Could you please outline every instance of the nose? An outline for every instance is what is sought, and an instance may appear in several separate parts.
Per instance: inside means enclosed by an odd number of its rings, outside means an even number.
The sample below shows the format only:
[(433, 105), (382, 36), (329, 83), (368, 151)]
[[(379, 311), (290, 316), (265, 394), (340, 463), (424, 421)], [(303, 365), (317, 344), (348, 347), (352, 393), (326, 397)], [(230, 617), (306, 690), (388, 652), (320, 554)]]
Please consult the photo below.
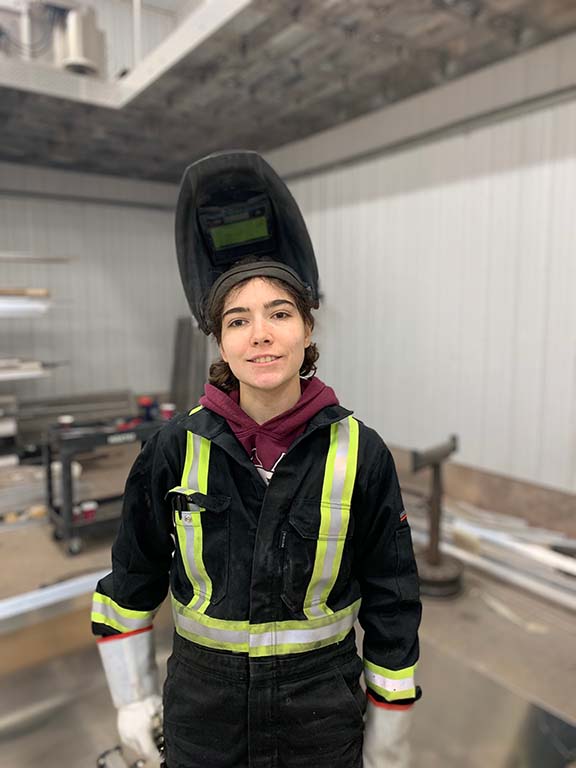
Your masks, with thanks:
[(272, 341), (270, 330), (268, 324), (262, 320), (255, 320), (252, 326), (251, 345), (256, 347), (260, 346), (269, 345)]

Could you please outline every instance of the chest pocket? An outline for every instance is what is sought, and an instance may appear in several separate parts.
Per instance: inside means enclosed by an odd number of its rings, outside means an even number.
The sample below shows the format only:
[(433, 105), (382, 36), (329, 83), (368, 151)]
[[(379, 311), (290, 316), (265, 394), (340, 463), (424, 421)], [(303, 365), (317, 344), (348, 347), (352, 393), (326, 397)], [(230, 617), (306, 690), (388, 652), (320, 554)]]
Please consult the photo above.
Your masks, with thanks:
[(337, 583), (346, 583), (350, 577), (351, 565), (351, 547), (350, 542), (353, 532), (353, 521), (350, 514), (350, 504), (304, 499), (295, 499), (287, 520), (288, 524), (280, 537), (283, 551), (282, 600), (294, 612), (303, 612), (309, 619), (333, 613), (327, 606), (328, 597)]
[(208, 605), (220, 602), (226, 595), (228, 587), (229, 555), (229, 517), (230, 497), (226, 496), (203, 494), (189, 489), (179, 488), (168, 493), (171, 501), (178, 557), (192, 591), (189, 607), (204, 613)]

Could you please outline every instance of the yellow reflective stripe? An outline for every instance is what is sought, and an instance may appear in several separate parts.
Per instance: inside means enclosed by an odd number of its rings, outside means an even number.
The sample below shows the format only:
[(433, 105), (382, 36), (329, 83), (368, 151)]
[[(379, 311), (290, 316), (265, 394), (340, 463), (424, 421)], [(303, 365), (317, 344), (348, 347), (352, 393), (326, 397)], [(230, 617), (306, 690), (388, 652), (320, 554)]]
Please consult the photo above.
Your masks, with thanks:
[(197, 406), (191, 410), (190, 409), (188, 416), (192, 415), (201, 410), (202, 410), (203, 406), (202, 405), (198, 405), (200, 406)]
[(364, 673), (366, 684), (382, 696), (389, 701), (412, 698), (416, 695), (414, 679), (414, 675), (417, 665), (412, 666), (401, 670), (391, 670), (374, 664), (364, 659)]
[(334, 543), (334, 549), (331, 575), (322, 593), (321, 603), (325, 604), (336, 581), (339, 573), (349, 524), (351, 500), (355, 481), (357, 468), (359, 427), (357, 421), (351, 417), (348, 417), (348, 427), (349, 431), (346, 462), (346, 467), (341, 502), (341, 524), (337, 539)]
[(108, 617), (104, 616), (103, 614), (92, 611), (91, 616), (91, 622), (99, 624), (103, 624), (117, 630), (122, 633), (134, 631), (132, 628), (117, 621)]
[(302, 652), (330, 645), (343, 640), (352, 628), (357, 617), (360, 605), (360, 601), (330, 615), (310, 620), (296, 620), (251, 624), (247, 621), (228, 621), (207, 616), (181, 603), (172, 596), (172, 602), (175, 626), (178, 633), (184, 637), (207, 647), (246, 653), (258, 657)]
[(201, 591), (200, 586), (190, 565), (189, 549), (188, 548), (190, 540), (191, 538), (194, 543), (194, 535), (195, 527), (190, 531), (187, 527), (177, 522), (175, 527), (183, 563), (186, 574), (193, 588), (194, 594), (196, 597)]
[(157, 610), (149, 611), (139, 611), (124, 608), (107, 596), (97, 592), (93, 593), (91, 620), (95, 623), (101, 623), (123, 632), (128, 632), (149, 627), (152, 623), (155, 614)]
[(119, 615), (129, 618), (140, 619), (145, 619), (153, 617), (155, 614), (157, 609), (150, 611), (142, 611), (127, 609), (121, 606), (109, 597), (101, 593), (97, 592), (93, 594), (93, 602), (109, 606)]
[(198, 473), (198, 487), (201, 493), (207, 494), (208, 484), (208, 472), (211, 446), (211, 442), (205, 438), (201, 438), (200, 445), (200, 451)]
[[(206, 611), (212, 596), (212, 582), (206, 570), (203, 560), (203, 542), (202, 511), (195, 511), (191, 513), (194, 529), (193, 553), (196, 576), (201, 585), (198, 592), (197, 598), (192, 600), (190, 605), (202, 613)], [(197, 487), (200, 493), (207, 494), (208, 488), (208, 473), (211, 443), (205, 438), (194, 435), (194, 458), (188, 479), (188, 486)]]
[(310, 619), (316, 617), (322, 613), (331, 613), (327, 606), (318, 606), (321, 600), (320, 587), (327, 551), (331, 519), (331, 509), (330, 500), (334, 476), (334, 470), (338, 445), (339, 423), (333, 423), (330, 429), (330, 440), (325, 469), (320, 508), (320, 525), (313, 572), (307, 590), (303, 607), (304, 614)]
[(350, 416), (344, 421), (331, 424), (330, 442), (326, 462), (320, 507), (320, 525), (314, 567), (304, 602), (303, 610), (306, 616), (310, 619), (332, 612), (326, 603), (337, 579), (341, 564), (350, 515), (350, 504), (356, 475), (358, 446), (358, 422)]
[(352, 496), (354, 488), (357, 470), (358, 451), (359, 441), (359, 422), (351, 416), (347, 418), (350, 432), (348, 453), (346, 471), (342, 500), (343, 505), (350, 505), (352, 500)]
[(181, 484), (182, 488), (187, 488), (187, 483), (189, 474), (193, 459), (194, 452), (193, 433), (188, 431), (187, 435), (186, 454), (184, 467), (182, 475)]
[(391, 669), (379, 666), (365, 659), (364, 660), (364, 667), (376, 673), (391, 679), (399, 680), (413, 677), (418, 665), (416, 664), (412, 666), (398, 670), (391, 670)]
[[(213, 589), (211, 580), (206, 570), (203, 560), (203, 543), (202, 510), (197, 508), (183, 513), (181, 521), (176, 520), (176, 529), (179, 547), (185, 570), (194, 592), (189, 605), (204, 614), (210, 602)], [(197, 492), (207, 495), (208, 489), (208, 477), (211, 442), (205, 438), (188, 431), (186, 455), (180, 487), (172, 490), (188, 495)], [(198, 411), (201, 406), (193, 411)]]
[(255, 657), (260, 657), (286, 655), (294, 653), (301, 653), (329, 646), (344, 640), (350, 631), (351, 627), (330, 636), (331, 637), (318, 640), (311, 640), (307, 642), (302, 642), (294, 645), (290, 644), (279, 644), (271, 646), (263, 646), (250, 649), (250, 656)]

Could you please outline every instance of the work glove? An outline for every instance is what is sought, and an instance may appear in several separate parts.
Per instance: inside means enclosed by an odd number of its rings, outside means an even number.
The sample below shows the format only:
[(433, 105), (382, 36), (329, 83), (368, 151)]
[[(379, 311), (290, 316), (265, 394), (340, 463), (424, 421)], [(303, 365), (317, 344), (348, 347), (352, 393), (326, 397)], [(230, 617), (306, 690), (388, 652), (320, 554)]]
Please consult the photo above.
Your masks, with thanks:
[(99, 639), (98, 647), (113, 702), (118, 711), (117, 727), (121, 741), (141, 758), (158, 763), (160, 755), (155, 743), (153, 733), (161, 727), (162, 717), (162, 702), (159, 692), (159, 681), (155, 655), (153, 632), (151, 628), (146, 630), (116, 635)]
[(365, 724), (363, 751), (363, 768), (409, 768), (410, 762), (410, 749), (408, 737), (411, 719), (411, 708), (395, 709), (377, 705), (368, 697)]
[(158, 695), (151, 695), (144, 699), (119, 707), (117, 725), (121, 742), (132, 750), (141, 758), (158, 763), (160, 755), (153, 737), (153, 731), (156, 725), (161, 723), (162, 701)]

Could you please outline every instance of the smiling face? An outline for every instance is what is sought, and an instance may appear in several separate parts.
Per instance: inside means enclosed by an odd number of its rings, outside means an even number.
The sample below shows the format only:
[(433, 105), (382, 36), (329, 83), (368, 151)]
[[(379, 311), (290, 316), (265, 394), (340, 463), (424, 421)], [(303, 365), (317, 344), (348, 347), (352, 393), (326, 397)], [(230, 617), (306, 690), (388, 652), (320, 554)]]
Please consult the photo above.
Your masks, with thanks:
[(304, 358), (305, 349), (311, 344), (311, 334), (289, 293), (265, 279), (257, 277), (250, 280), (231, 290), (225, 300), (222, 317), (220, 352), (223, 360), (228, 363), (233, 373), (240, 383), (241, 390), (275, 391), (300, 388), (299, 374)]

